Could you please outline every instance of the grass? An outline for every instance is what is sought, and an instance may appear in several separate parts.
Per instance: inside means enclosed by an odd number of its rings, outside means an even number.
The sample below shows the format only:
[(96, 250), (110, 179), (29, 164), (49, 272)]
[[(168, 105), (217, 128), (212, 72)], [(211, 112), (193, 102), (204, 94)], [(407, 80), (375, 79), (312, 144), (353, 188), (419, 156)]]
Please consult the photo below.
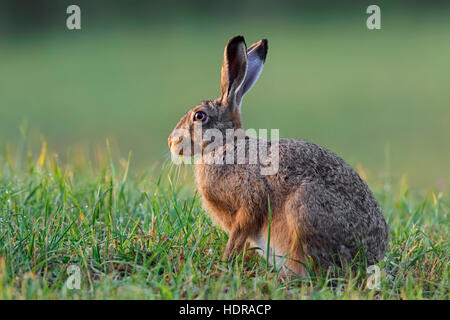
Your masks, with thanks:
[[(448, 9), (412, 15), (408, 10), (394, 12), (383, 6), (382, 30), (370, 31), (364, 26), (366, 17), (363, 6), (353, 14), (309, 12), (271, 13), (264, 16), (251, 14), (232, 20), (227, 16), (170, 16), (140, 24), (125, 20), (109, 21), (105, 27), (96, 29), (86, 19), (81, 32), (68, 32), (63, 24), (54, 32), (10, 37), (0, 43), (0, 290), (0, 299), (100, 299), (104, 298), (193, 299), (449, 299), (449, 164), (450, 74), (449, 49), (450, 21)], [(362, 269), (353, 274), (347, 271), (339, 278), (296, 279), (290, 282), (276, 281), (277, 274), (261, 256), (242, 255), (230, 263), (220, 261), (228, 236), (213, 224), (201, 207), (190, 169), (157, 164), (168, 158), (167, 137), (185, 111), (206, 98), (214, 98), (218, 95), (220, 63), (226, 41), (235, 34), (244, 34), (249, 44), (263, 37), (269, 38), (269, 56), (260, 80), (244, 99), (243, 120), (246, 128), (279, 128), (281, 137), (305, 138), (335, 151), (358, 170), (374, 191), (388, 221), (391, 233), (386, 259), (378, 264), (382, 273), (379, 291), (366, 288), (368, 275)], [(80, 268), (81, 288), (73, 291), (66, 286), (71, 265)], [(122, 150), (113, 143), (105, 149), (104, 140), (113, 137)], [(123, 150), (133, 150), (133, 156), (129, 157)]]
[[(377, 264), (382, 272), (379, 290), (368, 289), (366, 285), (368, 277), (364, 272), (346, 273), (341, 278), (301, 278), (286, 282), (277, 281), (277, 272), (267, 265), (263, 258), (253, 255), (242, 255), (230, 262), (220, 261), (227, 239), (226, 234), (213, 225), (201, 206), (198, 195), (194, 190), (189, 167), (161, 168), (133, 173), (129, 169), (130, 159), (113, 161), (111, 148), (107, 148), (102, 161), (97, 163), (69, 161), (64, 163), (48, 151), (45, 142), (39, 154), (2, 152), (0, 163), (0, 299), (449, 299), (449, 245), (448, 192), (411, 192), (405, 183), (391, 184), (388, 180), (384, 185), (372, 186), (389, 223), (391, 238), (385, 260)], [(66, 284), (69, 277), (67, 270), (72, 264), (80, 267), (81, 289), (69, 290)], [(28, 150), (19, 145), (18, 150)]]

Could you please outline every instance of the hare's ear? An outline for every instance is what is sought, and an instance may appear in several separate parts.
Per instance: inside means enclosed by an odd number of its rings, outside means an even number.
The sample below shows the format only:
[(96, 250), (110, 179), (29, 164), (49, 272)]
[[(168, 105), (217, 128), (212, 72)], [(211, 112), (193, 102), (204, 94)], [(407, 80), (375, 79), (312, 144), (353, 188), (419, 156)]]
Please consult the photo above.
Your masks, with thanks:
[(244, 37), (240, 36), (234, 36), (227, 44), (225, 48), (221, 73), (221, 96), (220, 100), (222, 105), (234, 108), (236, 104), (237, 93), (245, 78), (247, 67), (247, 61), (246, 46)]
[(263, 39), (253, 44), (253, 45), (247, 49), (247, 70), (245, 78), (239, 90), (237, 100), (238, 106), (240, 103), (242, 98), (252, 87), (259, 77), (264, 65), (268, 50), (268, 43), (267, 39)]

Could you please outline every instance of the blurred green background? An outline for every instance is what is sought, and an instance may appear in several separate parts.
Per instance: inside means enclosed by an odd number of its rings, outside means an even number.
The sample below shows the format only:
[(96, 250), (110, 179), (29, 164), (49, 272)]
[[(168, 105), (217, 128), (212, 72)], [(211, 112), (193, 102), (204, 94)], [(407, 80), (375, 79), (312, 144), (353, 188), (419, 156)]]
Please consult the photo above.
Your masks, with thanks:
[[(263, 37), (269, 38), (269, 54), (261, 79), (243, 101), (243, 119), (245, 128), (278, 128), (282, 137), (303, 138), (325, 146), (343, 157), (348, 163), (365, 171), (370, 179), (383, 181), (388, 175), (395, 179), (405, 175), (412, 186), (443, 188), (450, 182), (450, 71), (450, 7), (447, 1), (397, 1), (380, 1), (382, 30), (366, 29), (366, 9), (371, 1), (283, 1), (271, 2), (230, 0), (225, 2), (79, 1), (0, 1), (0, 147), (14, 149), (20, 139), (19, 125), (26, 125), (29, 146), (39, 154), (42, 136), (47, 140), (50, 150), (66, 157), (95, 158), (96, 150), (104, 147), (107, 137), (116, 143), (123, 158), (132, 150), (132, 169), (139, 170), (169, 160), (167, 137), (183, 113), (203, 99), (218, 97), (220, 67), (224, 46), (229, 38), (243, 33), (249, 45)], [(70, 3), (81, 6), (81, 30), (71, 31), (66, 28), (66, 8)]]

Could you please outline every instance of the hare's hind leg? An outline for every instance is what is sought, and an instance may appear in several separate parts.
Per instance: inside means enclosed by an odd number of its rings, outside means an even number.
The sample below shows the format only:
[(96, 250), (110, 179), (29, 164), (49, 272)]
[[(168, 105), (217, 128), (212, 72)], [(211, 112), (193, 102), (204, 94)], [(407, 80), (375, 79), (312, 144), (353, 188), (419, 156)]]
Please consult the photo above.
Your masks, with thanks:
[(331, 266), (339, 263), (339, 261), (351, 261), (351, 251), (353, 243), (351, 235), (351, 225), (347, 220), (349, 209), (345, 199), (340, 198), (336, 195), (332, 194), (321, 185), (313, 183), (308, 183), (300, 186), (295, 192), (291, 193), (285, 204), (285, 209), (286, 217), (290, 220), (290, 224), (296, 231), (298, 235), (298, 239), (301, 243), (306, 261), (312, 258), (314, 263), (312, 271), (317, 274), (325, 272)]
[[(326, 250), (326, 241), (324, 241), (327, 236), (327, 232), (318, 232), (316, 222), (314, 218), (318, 216), (311, 211), (318, 208), (312, 208), (309, 202), (314, 199), (308, 199), (315, 196), (309, 185), (303, 185), (289, 195), (285, 203), (284, 210), (286, 222), (285, 223), (289, 230), (289, 239), (291, 253), (289, 257), (288, 267), (300, 276), (307, 276), (312, 273), (317, 274), (320, 272), (315, 253), (320, 252), (319, 257), (327, 254), (321, 251)], [(309, 262), (312, 257), (314, 263), (311, 267)], [(324, 247), (322, 249), (321, 243)]]
[(308, 276), (308, 273), (304, 266), (305, 266), (304, 262), (305, 260), (303, 252), (304, 252), (302, 244), (299, 240), (298, 233), (296, 230), (295, 226), (287, 215), (279, 215), (272, 223), (272, 232), (269, 256), (269, 263), (271, 264), (276, 263), (277, 270), (280, 267), (280, 278), (287, 280), (297, 277), (304, 277)]
[(291, 279), (296, 276), (299, 277), (307, 277), (309, 273), (306, 267), (305, 260), (304, 250), (302, 245), (296, 233), (291, 230), (290, 235), (290, 247), (286, 259), (285, 263), (283, 265), (280, 275), (285, 279)]

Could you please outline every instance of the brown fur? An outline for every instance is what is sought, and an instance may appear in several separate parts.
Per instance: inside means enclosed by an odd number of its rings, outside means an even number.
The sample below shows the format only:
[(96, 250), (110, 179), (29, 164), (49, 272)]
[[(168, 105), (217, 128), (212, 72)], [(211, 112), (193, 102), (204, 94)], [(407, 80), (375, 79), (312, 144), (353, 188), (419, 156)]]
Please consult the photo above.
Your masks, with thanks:
[[(339, 157), (327, 149), (303, 140), (281, 139), (279, 143), (279, 171), (273, 175), (261, 175), (261, 163), (251, 164), (247, 161), (243, 164), (212, 164), (200, 163), (195, 165), (196, 181), (206, 209), (217, 223), (230, 235), (224, 254), (225, 259), (241, 251), (247, 241), (264, 248), (268, 235), (270, 206), (271, 226), (270, 248), (275, 250), (277, 256), (288, 256), (282, 262), (287, 274), (291, 272), (303, 276), (308, 273), (303, 264), (311, 257), (315, 263), (314, 270), (326, 269), (333, 265), (339, 265), (340, 261), (349, 262), (364, 248), (367, 264), (374, 264), (382, 258), (386, 249), (389, 232), (380, 208), (368, 186), (353, 169)], [(246, 50), (244, 38), (239, 36), (230, 40), (225, 48), (221, 80), (221, 97), (216, 100), (208, 100), (186, 113), (175, 128), (183, 128), (193, 132), (195, 126), (201, 125), (203, 130), (213, 128), (220, 130), (224, 136), (227, 129), (238, 129), (242, 127), (239, 109), (242, 98), (255, 82), (264, 63), (267, 52), (267, 40), (261, 40)], [(196, 111), (204, 111), (208, 116), (208, 120), (200, 124), (192, 120)], [(224, 160), (227, 152), (237, 153), (237, 147), (226, 149), (227, 144), (233, 141), (224, 140), (225, 146), (215, 152), (223, 151)], [(252, 138), (244, 134), (236, 137), (244, 142), (248, 161), (248, 145)], [(171, 133), (169, 145), (173, 153), (177, 153), (175, 137)], [(200, 143), (203, 156), (206, 142), (193, 139), (191, 144)], [(252, 70), (247, 69), (247, 59), (251, 62)], [(269, 148), (273, 142), (268, 141)]]

